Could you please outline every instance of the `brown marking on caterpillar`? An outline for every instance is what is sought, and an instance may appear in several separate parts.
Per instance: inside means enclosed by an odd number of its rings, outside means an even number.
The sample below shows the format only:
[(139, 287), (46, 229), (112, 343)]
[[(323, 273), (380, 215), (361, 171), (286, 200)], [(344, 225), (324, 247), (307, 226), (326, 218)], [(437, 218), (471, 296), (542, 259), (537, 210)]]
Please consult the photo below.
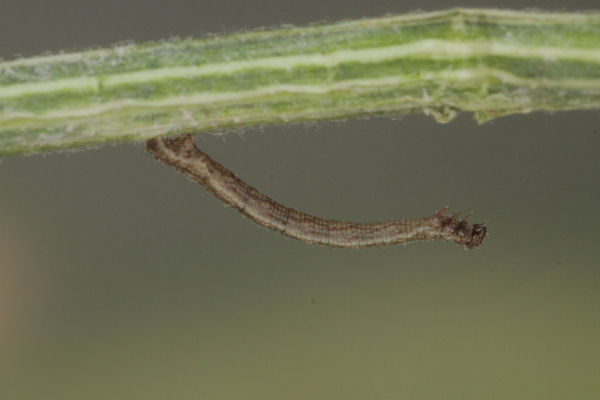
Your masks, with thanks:
[(430, 216), (421, 218), (368, 223), (322, 219), (281, 205), (239, 179), (230, 171), (198, 149), (195, 144), (193, 134), (174, 138), (154, 138), (146, 141), (146, 149), (160, 161), (177, 169), (202, 186), (226, 204), (234, 208), (261, 226), (277, 231), (289, 237), (314, 244), (345, 248), (360, 248), (387, 245), (422, 240), (442, 239), (455, 242), (467, 249), (478, 247), (482, 242), (486, 234), (486, 227), (481, 224), (468, 225), (467, 218), (459, 220), (459, 213), (446, 217), (447, 207)]

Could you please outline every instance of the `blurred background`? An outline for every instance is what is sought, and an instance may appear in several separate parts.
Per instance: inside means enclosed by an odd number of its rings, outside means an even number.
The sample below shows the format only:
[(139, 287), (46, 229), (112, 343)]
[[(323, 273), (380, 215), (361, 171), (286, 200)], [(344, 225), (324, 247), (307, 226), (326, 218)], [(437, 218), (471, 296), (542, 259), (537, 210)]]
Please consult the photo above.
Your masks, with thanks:
[[(269, 127), (199, 137), (200, 147), (252, 185), (286, 205), (323, 217), (369, 221), (428, 215), (445, 205), (472, 215), (472, 222), (487, 222), (490, 234), (480, 250), (466, 251), (453, 244), (440, 242), (357, 250), (337, 250), (306, 245), (258, 227), (173, 170), (158, 163), (139, 144), (5, 159), (0, 164), (0, 398), (5, 399), (385, 399), (400, 398), (423, 399), (597, 399), (600, 392), (600, 213), (600, 158), (600, 111), (508, 116), (479, 127), (467, 113), (444, 126), (425, 116)], [(237, 31), (260, 27), (366, 17), (455, 6), (580, 10), (599, 6), (596, 1), (467, 1), (251, 0), (190, 1), (180, 0), (83, 1), (68, 0), (2, 0), (0, 17), (0, 58), (109, 45), (126, 40), (142, 41)]]

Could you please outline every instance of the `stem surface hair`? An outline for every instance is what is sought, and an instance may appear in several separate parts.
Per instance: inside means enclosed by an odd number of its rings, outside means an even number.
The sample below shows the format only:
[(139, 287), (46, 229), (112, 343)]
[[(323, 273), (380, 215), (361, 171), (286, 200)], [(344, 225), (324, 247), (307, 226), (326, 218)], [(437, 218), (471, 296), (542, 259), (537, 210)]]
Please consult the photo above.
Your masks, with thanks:
[(453, 9), (446, 11), (409, 14), (301, 27), (290, 27), (193, 39), (175, 39), (4, 61), (0, 62), (0, 156), (121, 142), (144, 141), (153, 137), (217, 131), (259, 125), (347, 118), (374, 115), (396, 115), (424, 112), (445, 123), (462, 111), (472, 111), (479, 122), (513, 113), (600, 108), (600, 12), (564, 13), (522, 12), (476, 9)]

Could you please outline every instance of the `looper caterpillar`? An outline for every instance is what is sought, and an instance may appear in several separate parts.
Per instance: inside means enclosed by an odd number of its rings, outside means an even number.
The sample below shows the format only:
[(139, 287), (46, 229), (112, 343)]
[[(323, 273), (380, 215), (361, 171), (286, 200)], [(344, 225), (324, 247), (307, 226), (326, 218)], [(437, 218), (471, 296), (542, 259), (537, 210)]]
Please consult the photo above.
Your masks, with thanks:
[(368, 223), (322, 219), (281, 205), (241, 180), (232, 172), (198, 149), (195, 144), (193, 134), (170, 139), (166, 138), (154, 138), (146, 141), (146, 149), (159, 160), (174, 167), (202, 186), (226, 204), (234, 208), (261, 226), (277, 231), (289, 237), (314, 244), (345, 248), (359, 248), (379, 246), (423, 240), (442, 239), (455, 242), (467, 249), (478, 247), (482, 242), (486, 234), (486, 227), (481, 224), (468, 225), (467, 218), (459, 221), (457, 213), (446, 217), (447, 207), (427, 217)]

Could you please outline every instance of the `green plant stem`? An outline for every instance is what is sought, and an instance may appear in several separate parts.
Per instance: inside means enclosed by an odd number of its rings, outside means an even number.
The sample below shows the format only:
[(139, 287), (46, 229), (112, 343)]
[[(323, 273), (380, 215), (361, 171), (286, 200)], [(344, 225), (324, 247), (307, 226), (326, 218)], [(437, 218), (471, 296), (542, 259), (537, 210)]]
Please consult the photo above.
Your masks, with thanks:
[(264, 124), (348, 118), (358, 116), (423, 112), (433, 115), (439, 122), (447, 122), (460, 111), (472, 111), (480, 123), (498, 116), (542, 110), (600, 109), (600, 13), (548, 13), (469, 9), (455, 9), (441, 12), (419, 13), (297, 28), (293, 27), (195, 39), (176, 39), (152, 43), (120, 45), (115, 47), (0, 62), (0, 155), (20, 154), (113, 142), (140, 141), (156, 136), (220, 130)]

